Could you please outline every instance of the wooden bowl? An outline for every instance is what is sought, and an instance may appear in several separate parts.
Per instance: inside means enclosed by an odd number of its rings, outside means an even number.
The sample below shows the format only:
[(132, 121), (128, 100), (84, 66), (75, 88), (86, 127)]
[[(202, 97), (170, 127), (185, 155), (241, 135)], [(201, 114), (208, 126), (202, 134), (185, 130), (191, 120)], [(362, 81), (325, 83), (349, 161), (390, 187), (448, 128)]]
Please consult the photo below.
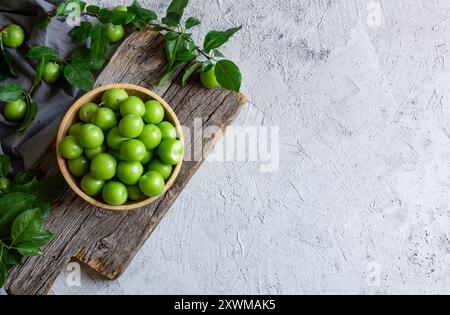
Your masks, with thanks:
[(134, 202), (130, 201), (120, 206), (113, 206), (104, 202), (101, 196), (95, 197), (88, 196), (80, 188), (80, 179), (73, 176), (69, 171), (65, 160), (60, 154), (58, 148), (62, 138), (66, 136), (71, 125), (79, 121), (78, 112), (81, 106), (89, 102), (100, 103), (102, 94), (107, 90), (113, 88), (121, 88), (126, 90), (129, 95), (135, 95), (142, 98), (146, 101), (152, 99), (156, 100), (161, 103), (165, 110), (165, 119), (173, 124), (177, 131), (179, 140), (184, 144), (184, 137), (180, 123), (176, 115), (170, 106), (159, 96), (153, 92), (145, 88), (136, 85), (128, 84), (110, 84), (94, 89), (81, 97), (69, 108), (62, 121), (59, 128), (56, 141), (56, 152), (58, 165), (61, 172), (67, 183), (76, 194), (86, 201), (98, 207), (118, 211), (129, 210), (145, 206), (153, 202), (163, 195), (171, 186), (174, 182), (181, 168), (182, 161), (175, 166), (172, 175), (166, 182), (164, 192), (159, 196), (149, 198)]

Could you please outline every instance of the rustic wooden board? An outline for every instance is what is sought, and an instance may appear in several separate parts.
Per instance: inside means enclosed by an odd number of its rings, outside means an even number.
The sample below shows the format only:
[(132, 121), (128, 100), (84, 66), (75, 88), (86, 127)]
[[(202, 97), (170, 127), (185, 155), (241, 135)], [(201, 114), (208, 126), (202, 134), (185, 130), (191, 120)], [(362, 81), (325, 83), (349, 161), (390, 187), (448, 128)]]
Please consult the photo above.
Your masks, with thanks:
[[(114, 212), (95, 207), (85, 202), (68, 189), (55, 205), (51, 216), (46, 224), (55, 234), (55, 238), (46, 246), (43, 256), (26, 259), (22, 265), (12, 270), (5, 287), (9, 294), (46, 294), (66, 264), (74, 257), (109, 279), (115, 279), (124, 271), (140, 248), (193, 175), (200, 166), (203, 161), (185, 161), (177, 179), (171, 189), (162, 197), (150, 206), (126, 212)], [(205, 90), (196, 78), (186, 87), (181, 87), (179, 74), (170, 82), (162, 88), (155, 87), (166, 67), (166, 59), (164, 55), (164, 42), (159, 34), (148, 29), (132, 34), (118, 49), (109, 63), (96, 80), (96, 86), (112, 83), (133, 83), (153, 90), (165, 99), (176, 112), (181, 123), (192, 131), (194, 118), (203, 118), (203, 127), (214, 126), (220, 127), (211, 138), (203, 139), (201, 134), (193, 134), (192, 145), (201, 145), (204, 152), (208, 152), (226, 127), (231, 123), (247, 100), (242, 94), (226, 91), (222, 89)], [(54, 146), (50, 146), (37, 167), (50, 173), (58, 172), (54, 150)]]

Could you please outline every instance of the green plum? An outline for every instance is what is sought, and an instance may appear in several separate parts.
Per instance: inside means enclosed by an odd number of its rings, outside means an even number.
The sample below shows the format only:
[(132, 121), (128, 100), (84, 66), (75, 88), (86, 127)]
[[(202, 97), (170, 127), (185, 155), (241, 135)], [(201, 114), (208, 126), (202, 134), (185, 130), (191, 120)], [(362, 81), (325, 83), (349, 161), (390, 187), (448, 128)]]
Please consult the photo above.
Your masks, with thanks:
[(157, 159), (154, 159), (148, 164), (147, 171), (155, 171), (161, 174), (165, 181), (166, 180), (171, 176), (173, 170), (173, 166), (170, 164), (163, 163), (160, 159), (156, 158)]
[(154, 151), (152, 150), (147, 150), (145, 154), (143, 159), (141, 160), (141, 164), (145, 165), (145, 164), (149, 163), (152, 159), (154, 155)]
[(108, 146), (111, 148), (115, 150), (119, 150), (120, 148), (121, 143), (129, 139), (129, 138), (124, 137), (121, 135), (118, 127), (114, 127), (108, 132), (106, 140)]
[(127, 6), (123, 5), (119, 5), (115, 7), (114, 10), (114, 11), (118, 11), (127, 12), (128, 10)]
[(157, 126), (152, 124), (149, 124), (144, 126), (142, 133), (139, 135), (138, 139), (144, 143), (145, 147), (149, 150), (151, 150), (155, 148), (160, 144), (162, 136), (160, 130)]
[(91, 160), (96, 156), (107, 151), (107, 149), (105, 145), (101, 145), (101, 146), (95, 148), (89, 149), (85, 149), (84, 154), (85, 152), (86, 157)]
[(18, 121), (23, 120), (24, 116), (25, 118), (27, 108), (27, 104), (21, 99), (17, 99), (17, 100), (10, 102), (9, 102), (5, 105), (4, 112), (5, 117), (9, 120), (14, 121)]
[(90, 102), (83, 105), (81, 107), (79, 111), (79, 117), (81, 121), (88, 123), (90, 122), (92, 115), (98, 108), (98, 105)]
[(3, 29), (1, 34), (2, 36), (3, 45), (7, 47), (13, 48), (17, 48), (21, 46), (23, 43), (25, 38), (25, 34), (23, 29), (20, 25), (12, 24), (7, 26)]
[(84, 175), (81, 181), (80, 185), (83, 192), (90, 196), (95, 196), (99, 194), (100, 194), (105, 183), (105, 181), (103, 180), (94, 178), (90, 173), (86, 173), (88, 174)]
[(116, 206), (122, 205), (126, 202), (128, 198), (128, 194), (127, 187), (122, 183), (114, 181), (112, 181), (105, 184), (102, 191), (102, 196), (105, 202), (111, 205)]
[(110, 43), (115, 43), (121, 40), (123, 37), (125, 33), (123, 26), (119, 25), (115, 25), (111, 23), (109, 23), (106, 28), (106, 35)]
[(79, 122), (74, 124), (69, 128), (68, 133), (70, 135), (78, 135), (80, 130), (83, 125), (83, 123), (81, 122)]
[(106, 107), (100, 107), (92, 114), (91, 119), (91, 123), (97, 126), (104, 131), (105, 131), (109, 130), (117, 125), (117, 120), (115, 112), (111, 109)]
[(117, 171), (117, 175), (121, 182), (122, 182), (128, 185), (135, 185), (138, 181), (141, 176), (142, 176), (144, 169), (141, 163), (137, 162), (130, 162), (122, 161), (118, 163)]
[(171, 123), (167, 121), (164, 121), (157, 125), (161, 132), (161, 138), (162, 140), (172, 138), (172, 139), (176, 139), (177, 137), (177, 133), (176, 129)]
[(212, 67), (206, 71), (201, 73), (200, 76), (201, 81), (204, 87), (211, 89), (215, 88), (219, 86), (219, 84), (216, 78), (215, 73), (215, 66)]
[(136, 96), (129, 96), (128, 98), (123, 101), (120, 105), (120, 114), (124, 117), (127, 115), (132, 114), (137, 116), (140, 117), (144, 116), (146, 109), (144, 104), (142, 100)]
[(158, 148), (158, 155), (162, 162), (173, 165), (177, 164), (182, 161), (184, 153), (184, 147), (181, 141), (180, 141), (176, 139), (167, 139), (162, 141)]
[(101, 129), (95, 125), (90, 123), (88, 123), (81, 126), (81, 127), (77, 137), (79, 142), (84, 148), (91, 149), (96, 148), (102, 145), (104, 140), (104, 135)]
[(131, 114), (122, 118), (119, 123), (119, 130), (121, 135), (128, 138), (135, 138), (139, 136), (141, 134), (144, 127), (144, 123), (142, 119), (135, 115)]
[(128, 96), (127, 92), (123, 89), (117, 88), (113, 88), (104, 92), (103, 96), (102, 97), (102, 102), (104, 106), (109, 108), (116, 112), (118, 112), (120, 108), (120, 103), (129, 97)]
[(112, 179), (116, 175), (117, 162), (115, 158), (111, 154), (107, 153), (101, 153), (94, 157), (91, 163), (90, 167), (90, 171), (93, 177), (97, 179), (108, 180)]
[(157, 124), (161, 123), (164, 118), (165, 112), (163, 107), (160, 102), (159, 102), (155, 100), (150, 100), (145, 103), (145, 113), (143, 117), (143, 119), (146, 123)]
[(143, 195), (141, 191), (138, 186), (139, 185), (135, 185), (131, 186), (127, 186), (128, 194), (128, 199), (133, 201), (137, 201), (142, 199), (143, 197)]
[(79, 143), (76, 136), (65, 136), (61, 141), (59, 145), (59, 151), (62, 156), (67, 159), (74, 159), (80, 157), (83, 153), (83, 148)]
[(143, 160), (146, 154), (147, 150), (144, 144), (140, 141), (136, 139), (131, 139), (124, 141), (120, 146), (120, 154), (126, 161), (131, 162), (139, 162)]
[(77, 177), (81, 177), (85, 175), (85, 174), (89, 172), (89, 160), (84, 156), (80, 156), (80, 157), (73, 159), (67, 161), (67, 165), (69, 170), (71, 174)]
[(108, 153), (112, 155), (117, 161), (123, 161), (125, 160), (121, 155), (119, 150), (115, 150), (110, 148), (108, 151)]
[(47, 62), (44, 68), (44, 72), (42, 78), (46, 83), (51, 84), (55, 83), (58, 79), (60, 75), (61, 69), (61, 67), (57, 64), (53, 62)]
[(11, 184), (11, 182), (8, 178), (4, 177), (3, 177), (1, 178), (0, 179), (0, 191), (4, 191), (10, 188)]
[(150, 171), (145, 174), (139, 179), (139, 187), (142, 192), (147, 196), (149, 197), (153, 197), (161, 195), (164, 191), (165, 186), (165, 182), (161, 174), (157, 172), (153, 171)]

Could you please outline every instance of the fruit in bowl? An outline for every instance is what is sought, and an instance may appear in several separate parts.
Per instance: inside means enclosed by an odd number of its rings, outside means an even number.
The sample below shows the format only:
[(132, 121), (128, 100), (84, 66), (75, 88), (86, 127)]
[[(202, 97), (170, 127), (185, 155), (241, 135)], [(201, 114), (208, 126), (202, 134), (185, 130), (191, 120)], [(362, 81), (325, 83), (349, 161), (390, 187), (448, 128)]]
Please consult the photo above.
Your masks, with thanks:
[(126, 210), (140, 207), (153, 201), (164, 193), (174, 181), (180, 169), (184, 153), (183, 136), (180, 124), (175, 114), (168, 104), (153, 92), (138, 86), (126, 84), (115, 84), (96, 89), (81, 97), (68, 111), (61, 124), (57, 139), (57, 155), (60, 168), (67, 182), (78, 195), (94, 205), (114, 210)]

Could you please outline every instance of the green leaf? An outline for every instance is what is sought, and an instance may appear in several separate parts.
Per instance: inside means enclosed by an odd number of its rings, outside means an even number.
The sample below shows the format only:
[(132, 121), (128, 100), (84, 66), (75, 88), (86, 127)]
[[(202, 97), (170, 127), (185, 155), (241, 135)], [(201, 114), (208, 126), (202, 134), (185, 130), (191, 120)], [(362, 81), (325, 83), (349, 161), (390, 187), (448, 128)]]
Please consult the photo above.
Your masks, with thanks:
[(12, 226), (11, 236), (13, 243), (21, 255), (34, 256), (42, 254), (40, 248), (48, 243), (53, 237), (53, 233), (43, 228), (42, 223), (42, 217), (39, 209), (31, 209), (24, 212), (16, 218)]
[(140, 5), (137, 1), (134, 1), (132, 5), (128, 7), (128, 12), (131, 13), (135, 16), (134, 21), (135, 25), (139, 26), (143, 26), (157, 19), (157, 15), (154, 11), (143, 8)]
[(109, 42), (106, 33), (106, 29), (105, 25), (101, 24), (97, 24), (92, 28), (91, 33), (91, 61), (93, 64), (104, 63), (105, 57), (108, 51), (109, 46)]
[(135, 16), (133, 13), (126, 11), (128, 12), (120, 11), (112, 11), (111, 20), (110, 24), (111, 23), (115, 25), (126, 25), (130, 24), (135, 18)]
[(52, 176), (43, 178), (38, 184), (36, 191), (39, 194), (43, 201), (50, 203), (58, 199), (67, 188), (67, 184), (62, 176)]
[(8, 177), (8, 175), (10, 171), (10, 167), (11, 163), (10, 158), (8, 155), (0, 155), (0, 177), (4, 177), (2, 178)]
[(15, 78), (16, 74), (13, 68), (12, 63), (12, 58), (8, 51), (5, 50), (3, 46), (2, 36), (0, 36), (0, 81), (2, 81), (8, 78)]
[(94, 83), (94, 77), (91, 72), (88, 64), (84, 63), (74, 63), (66, 65), (64, 69), (64, 76), (68, 82), (68, 83), (81, 89), (85, 91), (89, 91), (92, 90)]
[(42, 59), (38, 64), (36, 68), (36, 71), (34, 79), (34, 85), (37, 85), (40, 81), (41, 80), (43, 75), (45, 71), (45, 66), (46, 64), (44, 59)]
[(18, 252), (22, 255), (25, 256), (38, 256), (42, 255), (42, 251), (41, 251), (40, 247), (36, 247), (33, 243), (24, 243), (17, 247)]
[(41, 234), (36, 234), (33, 241), (24, 242), (17, 246), (17, 249), (19, 253), (25, 256), (37, 256), (42, 255), (41, 247), (42, 247), (48, 243), (53, 237), (53, 233), (47, 230), (43, 230), (45, 231), (39, 232)]
[(66, 3), (65, 2), (60, 4), (57, 7), (55, 14), (56, 16), (60, 16), (63, 15), (64, 12), (66, 7)]
[(125, 25), (131, 23), (135, 17), (135, 16), (136, 15), (131, 12), (127, 11), (121, 11), (113, 10), (102, 8), (99, 12), (99, 16), (100, 22), (106, 24), (111, 23), (115, 25)]
[(70, 57), (71, 62), (74, 63), (84, 63), (88, 64), (89, 62), (89, 50), (85, 48), (79, 48), (75, 50)]
[(79, 26), (74, 27), (71, 31), (70, 34), (73, 40), (80, 43), (83, 42), (90, 36), (92, 27), (92, 23), (86, 21), (82, 21)]
[(17, 173), (11, 184), (9, 192), (23, 192), (36, 195), (38, 198), (34, 204), (34, 206), (40, 208), (43, 218), (47, 217), (50, 213), (50, 203), (51, 203), (58, 199), (68, 186), (62, 176), (52, 176), (44, 178), (43, 173), (37, 170), (27, 170)]
[[(179, 61), (184, 62), (191, 61), (197, 57), (196, 53), (194, 51), (196, 48), (195, 44), (191, 41), (186, 40), (183, 36), (179, 35), (168, 43), (167, 42), (165, 47), (169, 49), (166, 51), (169, 61), (169, 65), (171, 65), (171, 61)], [(165, 35), (172, 33), (171, 32)]]
[(4, 285), (6, 280), (7, 272), (6, 266), (0, 260), (0, 287), (1, 289)]
[(212, 51), (212, 54), (214, 57), (225, 58), (225, 57), (219, 50), (215, 49)]
[(33, 208), (38, 198), (36, 195), (28, 193), (20, 192), (12, 192), (4, 195), (0, 197), (0, 235), (9, 234), (12, 224), (16, 217), (28, 209)]
[(38, 187), (39, 181), (37, 176), (33, 177), (33, 178), (26, 182), (19, 184), (16, 181), (16, 179), (14, 179), (10, 190), (13, 191), (20, 191), (25, 192), (36, 193), (36, 188)]
[(185, 24), (185, 28), (188, 29), (189, 29), (202, 23), (201, 22), (201, 21), (194, 17), (190, 17), (186, 20)]
[(160, 87), (166, 84), (174, 73), (178, 70), (181, 65), (182, 64), (178, 64), (171, 68), (167, 68), (167, 69), (158, 84), (158, 87)]
[(36, 170), (22, 170), (24, 171), (19, 171), (15, 176), (11, 184), (11, 188), (19, 188), (23, 186), (27, 186), (29, 187), (30, 182), (37, 181), (43, 178), (44, 175), (42, 171)]
[(165, 40), (167, 41), (171, 41), (179, 38), (180, 36), (181, 35), (176, 32), (167, 32), (164, 36)]
[(32, 239), (34, 235), (40, 231), (42, 222), (41, 221), (41, 214), (39, 209), (31, 209), (24, 212), (17, 217), (12, 224), (11, 235), (14, 244), (19, 244), (23, 243)]
[(58, 6), (56, 10), (56, 15), (59, 16), (67, 16), (74, 11), (74, 7), (73, 4), (78, 4), (80, 8), (80, 12), (82, 12), (86, 6), (86, 4), (84, 1), (78, 0), (66, 0)]
[(196, 54), (186, 47), (181, 46), (181, 47), (178, 48), (176, 53), (176, 57), (175, 57), (177, 61), (186, 62), (194, 60), (197, 56)]
[(162, 22), (170, 26), (174, 26), (178, 25), (183, 15), (184, 11), (187, 6), (189, 1), (187, 0), (172, 0), (166, 12), (166, 16), (162, 19)]
[[(168, 40), (166, 40), (165, 50), (166, 52), (166, 56), (168, 60), (168, 68), (171, 70), (175, 61), (175, 58), (178, 48), (179, 50), (180, 36), (178, 35), (172, 39)], [(169, 32), (165, 35), (168, 36), (167, 34), (171, 34)]]
[(9, 83), (11, 84), (7, 84), (1, 88), (0, 89), (0, 101), (6, 102), (10, 102), (16, 100), (21, 96), (23, 92), (22, 87), (15, 83)]
[(45, 30), (47, 28), (51, 21), (52, 20), (51, 17), (46, 16), (42, 18), (34, 25), (35, 29), (40, 30)]
[[(14, 249), (8, 249), (5, 247), (3, 247), (3, 255), (1, 259), (0, 257), (0, 262), (2, 259), (4, 263), (6, 267), (6, 268), (10, 268), (16, 265), (20, 265), (23, 257)], [(1, 248), (0, 251), (1, 253)]]
[(60, 57), (58, 53), (53, 49), (49, 47), (45, 46), (35, 46), (30, 49), (26, 55), (27, 58), (40, 61), (42, 58), (46, 61), (54, 61), (60, 59)]
[(188, 67), (188, 68), (185, 72), (182, 78), (182, 86), (185, 86), (188, 80), (202, 65), (201, 63), (193, 63), (192, 65)]
[(39, 209), (31, 209), (24, 212), (16, 218), (12, 226), (11, 235), (13, 243), (21, 253), (20, 248), (25, 249), (34, 249), (38, 250), (52, 239), (53, 235), (50, 231), (43, 228), (42, 223), (42, 218), (41, 213)]
[(71, 57), (72, 63), (76, 64), (80, 63), (88, 65), (90, 69), (94, 70), (98, 70), (101, 69), (105, 61), (105, 59), (97, 60), (93, 60), (96, 58), (91, 58), (92, 54), (89, 49), (83, 48), (79, 48), (72, 53)]
[(26, 244), (31, 243), (38, 247), (41, 247), (45, 245), (53, 238), (54, 234), (50, 231), (41, 227), (40, 231), (32, 236), (31, 240), (27, 242), (24, 243)]
[(232, 62), (228, 60), (220, 60), (215, 67), (215, 75), (219, 84), (225, 89), (239, 92), (241, 85), (241, 80), (242, 80), (240, 71), (237, 65)]
[(240, 26), (236, 28), (232, 28), (225, 31), (212, 31), (207, 34), (204, 41), (204, 48), (205, 52), (209, 53), (212, 49), (214, 49), (218, 48), (227, 42), (231, 37), (232, 36), (242, 28), (242, 26)]
[(32, 123), (37, 114), (38, 110), (38, 106), (36, 102), (29, 97), (25, 97), (25, 101), (27, 104), (27, 109), (24, 120), (23, 119), (22, 125), (16, 131), (20, 134), (24, 134), (25, 132)]
[(100, 7), (94, 5), (90, 5), (86, 7), (86, 10), (87, 12), (96, 14), (100, 12)]

